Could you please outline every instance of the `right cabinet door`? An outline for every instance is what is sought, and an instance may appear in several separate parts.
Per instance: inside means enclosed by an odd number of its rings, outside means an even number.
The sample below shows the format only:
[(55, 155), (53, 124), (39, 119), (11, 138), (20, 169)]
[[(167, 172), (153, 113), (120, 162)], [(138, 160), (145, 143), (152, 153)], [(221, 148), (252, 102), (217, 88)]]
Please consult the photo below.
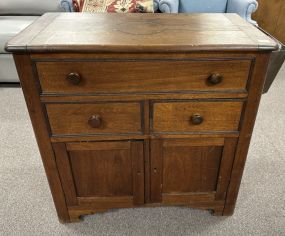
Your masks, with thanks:
[(161, 202), (165, 204), (172, 204), (176, 205), (196, 203), (199, 202), (209, 203), (217, 201), (223, 201), (225, 198), (230, 176), (237, 140), (237, 138), (197, 138), (193, 139), (154, 139), (151, 143), (151, 202)]

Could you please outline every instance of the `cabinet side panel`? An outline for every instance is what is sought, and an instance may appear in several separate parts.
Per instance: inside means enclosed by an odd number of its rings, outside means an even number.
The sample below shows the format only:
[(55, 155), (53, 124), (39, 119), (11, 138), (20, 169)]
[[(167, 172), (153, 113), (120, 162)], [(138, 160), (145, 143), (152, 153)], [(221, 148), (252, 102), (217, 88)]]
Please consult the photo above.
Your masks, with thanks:
[(21, 83), (30, 117), (39, 148), (47, 177), (52, 194), (55, 205), (59, 219), (63, 222), (69, 222), (70, 220), (66, 205), (65, 198), (60, 179), (57, 167), (55, 160), (54, 153), (50, 142), (48, 130), (47, 123), (40, 101), (39, 93), (33, 73), (30, 55), (22, 54), (15, 54), (14, 58)]
[(243, 116), (241, 122), (240, 136), (238, 142), (233, 165), (229, 187), (227, 193), (226, 202), (224, 210), (223, 215), (232, 215), (234, 211), (239, 189), (244, 168), (247, 156), (249, 146), (252, 134), (257, 113), (260, 100), (265, 79), (266, 72), (269, 58), (270, 54), (267, 53), (257, 55), (255, 64), (254, 68), (252, 72), (252, 77), (249, 85), (249, 89), (248, 100), (246, 104)]

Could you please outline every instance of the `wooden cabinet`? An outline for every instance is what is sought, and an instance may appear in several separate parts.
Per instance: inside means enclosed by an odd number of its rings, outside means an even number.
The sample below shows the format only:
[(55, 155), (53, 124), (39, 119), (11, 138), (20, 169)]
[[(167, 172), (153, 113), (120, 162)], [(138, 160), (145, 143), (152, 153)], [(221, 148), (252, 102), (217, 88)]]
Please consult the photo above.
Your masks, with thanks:
[[(237, 138), (194, 138), (190, 139), (155, 139), (150, 142), (149, 150), (144, 149), (144, 141), (79, 142), (53, 143), (53, 147), (67, 206), (73, 208), (91, 206), (98, 211), (108, 208), (133, 207), (145, 204), (145, 172), (150, 173), (149, 179), (150, 183), (150, 203), (160, 203), (174, 205), (185, 205), (202, 208), (209, 205), (218, 215), (223, 206), (226, 195), (226, 190), (230, 180), (230, 172), (233, 161)], [(145, 151), (150, 151), (150, 165), (145, 165)]]
[(45, 15), (9, 43), (6, 49), (13, 52), (26, 101), (60, 222), (74, 222), (82, 215), (92, 214), (114, 208), (174, 205), (183, 205), (200, 209), (213, 210), (216, 215), (229, 215), (233, 214), (263, 85), (270, 52), (276, 48), (276, 43), (253, 26), (245, 22), (236, 15), (214, 14), (158, 14), (60, 14), (54, 13)]

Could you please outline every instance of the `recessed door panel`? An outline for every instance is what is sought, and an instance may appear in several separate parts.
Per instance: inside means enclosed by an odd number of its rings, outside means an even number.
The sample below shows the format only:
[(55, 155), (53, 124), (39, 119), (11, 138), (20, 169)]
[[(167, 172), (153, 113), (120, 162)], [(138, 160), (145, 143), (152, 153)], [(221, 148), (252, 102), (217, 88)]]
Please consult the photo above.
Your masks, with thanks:
[(230, 176), (231, 168), (234, 156), (235, 147), (237, 140), (236, 138), (199, 138), (195, 139), (156, 139), (151, 141), (151, 202), (162, 202), (168, 204), (189, 204), (197, 201), (208, 202), (225, 199), (225, 196)]
[(94, 205), (98, 206), (106, 204), (112, 207), (127, 207), (144, 203), (144, 169), (143, 142), (139, 141), (137, 142), (123, 141), (121, 142), (109, 142), (63, 143), (57, 143), (53, 144), (56, 155), (57, 164), (59, 169), (61, 179), (66, 196), (68, 205)]

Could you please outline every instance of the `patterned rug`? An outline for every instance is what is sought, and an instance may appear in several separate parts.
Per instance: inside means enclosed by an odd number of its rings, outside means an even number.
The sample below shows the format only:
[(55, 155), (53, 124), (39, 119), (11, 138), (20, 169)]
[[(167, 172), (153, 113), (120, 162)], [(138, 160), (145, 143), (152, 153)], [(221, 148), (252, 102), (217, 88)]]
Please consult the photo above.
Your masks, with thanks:
[(133, 13), (137, 12), (146, 13), (153, 13), (154, 11), (153, 4), (153, 0), (73, 0), (73, 6), (75, 10), (74, 11), (95, 13), (102, 12), (124, 13)]

